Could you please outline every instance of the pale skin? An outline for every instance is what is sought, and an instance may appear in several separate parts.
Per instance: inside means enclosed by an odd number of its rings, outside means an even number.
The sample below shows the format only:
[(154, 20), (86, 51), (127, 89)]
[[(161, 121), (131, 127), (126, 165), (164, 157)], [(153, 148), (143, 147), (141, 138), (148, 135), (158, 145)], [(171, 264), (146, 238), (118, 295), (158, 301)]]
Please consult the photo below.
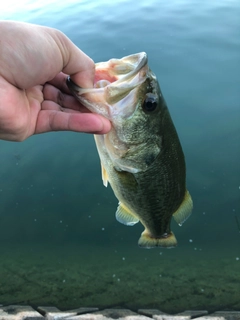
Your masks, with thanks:
[(70, 41), (63, 33), (55, 29), (25, 23), (8, 21), (0, 21), (0, 139), (12, 141), (22, 141), (35, 134), (53, 131), (71, 131), (101, 134), (107, 133), (111, 127), (110, 122), (102, 116), (91, 113), (78, 102), (70, 93), (66, 85), (66, 79), (69, 74), (72, 80), (84, 89), (93, 87), (95, 70), (93, 61)]

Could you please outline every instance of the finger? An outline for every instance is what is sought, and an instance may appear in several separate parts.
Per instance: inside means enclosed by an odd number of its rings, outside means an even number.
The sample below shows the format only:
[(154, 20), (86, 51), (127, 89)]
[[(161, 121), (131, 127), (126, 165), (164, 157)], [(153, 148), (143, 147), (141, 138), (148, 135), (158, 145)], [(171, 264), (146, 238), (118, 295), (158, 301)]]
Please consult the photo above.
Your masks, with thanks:
[(37, 121), (35, 133), (41, 133), (53, 131), (70, 131), (90, 133), (100, 134), (104, 134), (110, 131), (111, 127), (110, 122), (102, 116), (89, 113), (83, 113), (85, 114), (77, 113), (66, 113), (53, 110), (42, 110), (39, 114)]
[(80, 104), (80, 102), (76, 100), (73, 96), (64, 93), (57, 88), (49, 84), (46, 84), (43, 89), (44, 100), (45, 100), (42, 104), (42, 109), (47, 110), (51, 110), (54, 105), (54, 110), (58, 109), (59, 110), (63, 110), (63, 108), (65, 108), (79, 111), (83, 113), (90, 112), (87, 108)]
[(95, 72), (95, 65), (92, 59), (88, 56), (82, 51), (66, 36), (58, 30), (53, 29), (49, 29), (49, 31), (52, 35), (58, 45), (62, 55), (63, 61), (63, 66), (61, 70), (65, 73), (71, 75), (72, 80), (80, 86), (85, 88), (89, 88), (93, 87), (94, 78)]
[(81, 114), (85, 113), (89, 113), (89, 112), (86, 108), (82, 110), (76, 110), (68, 108), (61, 107), (58, 103), (56, 103), (53, 101), (48, 101), (46, 100), (42, 103), (41, 110), (48, 111), (55, 111), (67, 113), (81, 113)]
[(71, 93), (67, 85), (67, 81), (68, 75), (62, 72), (61, 71), (58, 75), (48, 82), (48, 83), (57, 88), (63, 92), (68, 94), (72, 94)]
[(46, 100), (42, 103), (41, 110), (48, 111), (54, 111), (70, 113), (80, 113), (80, 111), (78, 110), (70, 109), (62, 107), (57, 103), (56, 103), (53, 101), (48, 101)]

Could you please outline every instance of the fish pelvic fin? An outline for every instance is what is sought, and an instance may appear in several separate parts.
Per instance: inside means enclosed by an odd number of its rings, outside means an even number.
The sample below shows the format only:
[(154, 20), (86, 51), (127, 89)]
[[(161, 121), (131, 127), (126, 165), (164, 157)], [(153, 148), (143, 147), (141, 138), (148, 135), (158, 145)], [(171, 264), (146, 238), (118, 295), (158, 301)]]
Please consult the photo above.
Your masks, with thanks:
[(148, 231), (149, 230), (144, 230), (144, 232), (142, 233), (140, 238), (138, 242), (139, 247), (148, 249), (157, 247), (172, 248), (176, 246), (177, 245), (177, 241), (173, 232), (171, 232), (168, 234), (161, 236), (163, 237), (157, 238), (152, 237)]
[(125, 205), (120, 202), (119, 203), (116, 213), (116, 217), (117, 221), (118, 221), (123, 224), (128, 226), (132, 226), (140, 221), (139, 220), (134, 214), (131, 213), (131, 212)]
[(180, 226), (186, 221), (191, 214), (193, 207), (193, 202), (191, 197), (188, 191), (186, 190), (184, 198), (179, 208), (173, 214), (173, 216), (175, 220), (178, 224)]
[(102, 163), (101, 164), (101, 168), (102, 176), (103, 184), (106, 188), (108, 184), (108, 175), (106, 170)]

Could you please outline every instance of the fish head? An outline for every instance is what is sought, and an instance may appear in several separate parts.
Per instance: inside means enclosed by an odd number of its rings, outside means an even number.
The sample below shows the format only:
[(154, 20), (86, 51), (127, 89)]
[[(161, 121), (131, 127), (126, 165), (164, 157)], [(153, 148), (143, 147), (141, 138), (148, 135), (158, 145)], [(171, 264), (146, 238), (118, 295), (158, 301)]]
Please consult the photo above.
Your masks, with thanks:
[(112, 59), (106, 62), (97, 63), (95, 66), (95, 75), (94, 88), (86, 89), (77, 86), (69, 77), (67, 83), (70, 90), (79, 101), (92, 112), (97, 113), (109, 119), (112, 124), (112, 130), (101, 139), (106, 151), (113, 162), (115, 168), (120, 171), (126, 171), (134, 173), (141, 171), (145, 171), (155, 160), (161, 150), (161, 113), (165, 103), (161, 93), (157, 79), (153, 72), (149, 69), (147, 55), (145, 51), (118, 59)]

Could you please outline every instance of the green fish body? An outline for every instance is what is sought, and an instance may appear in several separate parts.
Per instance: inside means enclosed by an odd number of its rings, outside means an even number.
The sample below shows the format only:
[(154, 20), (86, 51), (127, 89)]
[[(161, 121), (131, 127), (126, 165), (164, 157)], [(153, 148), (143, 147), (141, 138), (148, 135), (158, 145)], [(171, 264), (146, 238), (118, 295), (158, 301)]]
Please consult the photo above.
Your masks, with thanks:
[(112, 124), (112, 130), (106, 135), (94, 135), (101, 162), (103, 183), (106, 187), (109, 182), (119, 203), (116, 213), (117, 220), (126, 225), (131, 226), (140, 221), (145, 228), (138, 242), (139, 246), (144, 248), (163, 247), (174, 247), (178, 243), (170, 227), (172, 215), (180, 226), (188, 218), (192, 210), (192, 199), (186, 188), (186, 171), (184, 155), (178, 136), (159, 86), (157, 79), (148, 66), (146, 53), (140, 53), (119, 59), (112, 59), (106, 62), (96, 64), (96, 81), (93, 89), (83, 89), (77, 86), (69, 78), (68, 85), (70, 89), (80, 102), (92, 111), (101, 114), (109, 119)]

